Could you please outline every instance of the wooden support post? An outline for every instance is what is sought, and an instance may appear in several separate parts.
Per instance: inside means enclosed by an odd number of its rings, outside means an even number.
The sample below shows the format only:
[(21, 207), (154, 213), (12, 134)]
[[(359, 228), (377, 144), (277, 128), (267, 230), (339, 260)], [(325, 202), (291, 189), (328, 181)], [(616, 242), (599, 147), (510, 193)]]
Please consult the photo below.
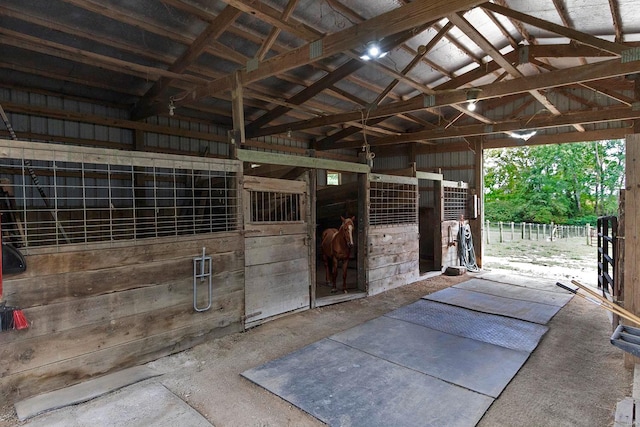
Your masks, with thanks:
[(358, 200), (357, 242), (358, 246), (357, 255), (357, 282), (358, 289), (368, 293), (368, 247), (367, 243), (368, 239), (367, 233), (369, 221), (370, 193), (368, 175), (365, 173), (358, 173)]
[(474, 180), (473, 185), (476, 190), (478, 204), (477, 209), (477, 218), (469, 220), (474, 246), (477, 267), (482, 268), (483, 264), (483, 260), (484, 248), (482, 228), (484, 217), (484, 158), (483, 137), (473, 139), (475, 156), (474, 171)]
[(235, 71), (233, 78), (233, 86), (231, 91), (232, 97), (232, 109), (233, 129), (235, 134), (239, 136), (239, 140), (235, 141), (236, 145), (245, 143), (245, 129), (244, 118), (243, 95), (243, 89), (240, 71)]
[(501, 220), (499, 223), (499, 242), (502, 243), (504, 242), (503, 231), (503, 223)]
[(309, 195), (308, 193), (307, 197), (308, 201), (307, 208), (309, 247), (309, 255), (310, 267), (309, 271), (310, 289), (310, 304), (311, 308), (316, 308), (316, 294), (317, 272), (316, 266), (317, 262), (316, 222), (317, 222), (316, 200), (317, 186), (317, 169), (310, 169), (307, 173)]
[(440, 270), (443, 268), (443, 237), (442, 232), (444, 213), (444, 187), (442, 181), (434, 181), (434, 200), (435, 204), (434, 209), (434, 221), (435, 225), (434, 234), (434, 268)]
[(514, 241), (515, 239), (515, 225), (513, 221), (510, 223), (511, 229), (511, 241)]
[[(624, 243), (625, 259), (631, 262), (624, 262), (624, 286), (625, 304), (628, 310), (635, 314), (640, 314), (640, 262), (636, 262), (640, 257), (640, 133), (627, 136), (626, 141), (625, 194), (625, 219), (623, 239)], [(625, 353), (625, 365), (638, 363), (640, 360)], [(636, 133), (640, 130), (635, 128)], [(635, 80), (637, 86), (639, 81)]]

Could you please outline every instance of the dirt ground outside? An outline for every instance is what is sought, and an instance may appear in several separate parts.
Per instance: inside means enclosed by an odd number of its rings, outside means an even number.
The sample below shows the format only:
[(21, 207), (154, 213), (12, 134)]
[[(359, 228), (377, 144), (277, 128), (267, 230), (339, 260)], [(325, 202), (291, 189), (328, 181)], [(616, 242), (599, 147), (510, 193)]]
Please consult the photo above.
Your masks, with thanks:
[[(314, 342), (367, 321), (415, 301), (423, 296), (472, 278), (473, 273), (456, 277), (436, 276), (371, 297), (306, 311), (281, 318), (244, 332), (216, 339), (183, 352), (151, 362), (149, 366), (163, 373), (157, 380), (204, 416), (216, 427), (306, 427), (323, 426), (321, 422), (276, 396), (240, 376), (241, 372), (282, 356)], [(550, 329), (522, 368), (485, 414), (478, 426), (484, 427), (507, 426), (612, 426), (616, 402), (631, 395), (633, 372), (623, 367), (623, 352), (608, 343), (611, 328), (606, 311), (580, 298), (573, 298), (548, 324)], [(485, 254), (485, 270), (570, 282), (573, 277), (588, 283), (595, 260), (595, 248), (587, 246), (584, 257), (562, 250), (560, 246), (545, 246), (538, 251), (521, 243), (513, 248), (489, 246)], [(19, 425), (12, 406), (4, 403), (0, 412), (0, 427)], [(502, 250), (508, 251), (507, 255), (499, 255)], [(579, 260), (588, 262), (581, 266)]]

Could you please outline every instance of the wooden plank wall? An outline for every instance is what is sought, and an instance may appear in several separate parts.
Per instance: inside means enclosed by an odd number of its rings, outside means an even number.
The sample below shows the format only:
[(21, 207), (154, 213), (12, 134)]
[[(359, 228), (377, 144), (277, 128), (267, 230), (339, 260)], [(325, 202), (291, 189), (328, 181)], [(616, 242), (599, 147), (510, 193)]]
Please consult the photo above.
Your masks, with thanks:
[[(54, 253), (35, 253), (27, 256), (27, 271), (4, 279), (4, 301), (22, 308), (31, 325), (27, 330), (1, 332), (0, 337), (0, 398), (14, 402), (29, 396), (75, 384), (91, 377), (154, 360), (160, 357), (187, 349), (208, 339), (239, 331), (244, 310), (244, 243), (241, 233), (235, 232), (137, 242), (135, 246), (85, 250), (80, 247), (73, 251)], [(193, 310), (193, 258), (201, 256), (203, 246), (212, 258), (213, 276), (213, 301), (210, 311), (200, 313)], [(200, 306), (206, 306), (206, 288), (202, 288)]]
[(367, 237), (368, 250), (367, 255), (369, 295), (374, 295), (384, 291), (408, 284), (417, 280), (419, 276), (419, 240), (417, 224), (382, 226), (369, 227)]

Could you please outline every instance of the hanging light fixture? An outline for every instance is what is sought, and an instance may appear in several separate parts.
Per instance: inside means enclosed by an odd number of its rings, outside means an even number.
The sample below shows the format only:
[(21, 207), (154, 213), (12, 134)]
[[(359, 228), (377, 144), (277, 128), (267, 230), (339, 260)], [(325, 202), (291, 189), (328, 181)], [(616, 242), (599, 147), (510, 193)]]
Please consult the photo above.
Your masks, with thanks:
[(378, 43), (373, 41), (367, 43), (365, 47), (365, 52), (360, 58), (364, 60), (378, 59), (382, 58), (387, 55), (388, 52), (383, 52), (380, 47)]
[(476, 110), (476, 107), (477, 99), (481, 91), (481, 89), (477, 88), (472, 88), (466, 91), (466, 97), (468, 102), (467, 109), (472, 112)]

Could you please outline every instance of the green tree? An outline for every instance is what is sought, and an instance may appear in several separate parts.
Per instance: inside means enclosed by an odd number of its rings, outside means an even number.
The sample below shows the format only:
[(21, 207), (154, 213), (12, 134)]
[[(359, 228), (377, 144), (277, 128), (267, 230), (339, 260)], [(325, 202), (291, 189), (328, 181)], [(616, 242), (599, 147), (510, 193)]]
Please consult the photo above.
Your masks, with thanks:
[(623, 185), (624, 173), (624, 142), (619, 140), (603, 141), (571, 144), (532, 146), (504, 149), (488, 150), (485, 157), (485, 217), (492, 221), (580, 223), (591, 220), (594, 216), (613, 214), (617, 211), (618, 189)]

